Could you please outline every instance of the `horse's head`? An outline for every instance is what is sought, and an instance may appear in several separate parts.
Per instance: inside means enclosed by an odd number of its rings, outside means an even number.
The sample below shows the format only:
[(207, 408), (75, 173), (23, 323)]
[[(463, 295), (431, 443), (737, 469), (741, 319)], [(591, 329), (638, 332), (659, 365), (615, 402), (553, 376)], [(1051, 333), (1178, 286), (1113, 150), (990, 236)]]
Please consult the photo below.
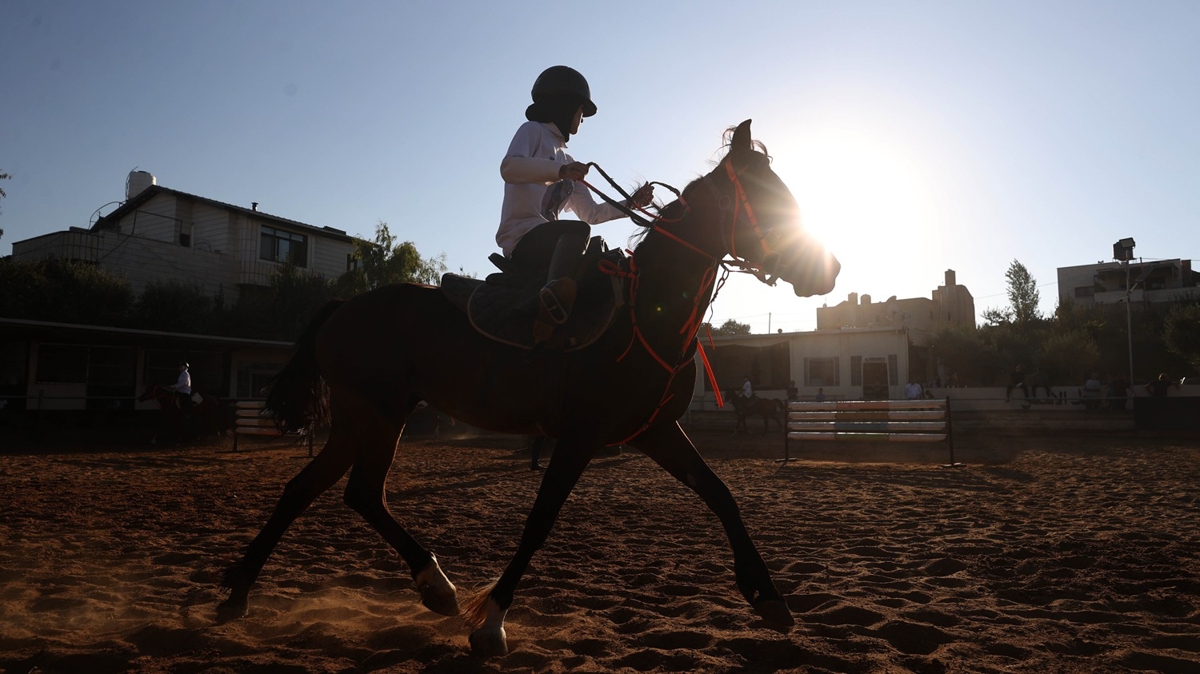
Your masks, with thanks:
[(756, 149), (750, 135), (750, 119), (735, 128), (730, 140), (727, 155), (704, 180), (716, 194), (721, 220), (719, 250), (770, 285), (779, 278), (791, 284), (797, 296), (823, 295), (832, 292), (841, 264), (822, 244), (803, 229), (796, 200), (783, 182), (771, 168), (769, 157)]
[(137, 400), (143, 402), (149, 400), (158, 400), (167, 392), (156, 384), (151, 384), (144, 390), (142, 394), (138, 396)]

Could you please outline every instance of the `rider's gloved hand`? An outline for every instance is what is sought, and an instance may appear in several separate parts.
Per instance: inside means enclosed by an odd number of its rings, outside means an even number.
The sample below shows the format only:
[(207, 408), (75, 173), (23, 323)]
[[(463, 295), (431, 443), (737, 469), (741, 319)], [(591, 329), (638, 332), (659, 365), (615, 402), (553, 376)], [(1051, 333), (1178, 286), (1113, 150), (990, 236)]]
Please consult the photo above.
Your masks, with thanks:
[(558, 173), (560, 178), (572, 180), (581, 180), (585, 178), (589, 170), (588, 165), (580, 162), (571, 162), (560, 166)]

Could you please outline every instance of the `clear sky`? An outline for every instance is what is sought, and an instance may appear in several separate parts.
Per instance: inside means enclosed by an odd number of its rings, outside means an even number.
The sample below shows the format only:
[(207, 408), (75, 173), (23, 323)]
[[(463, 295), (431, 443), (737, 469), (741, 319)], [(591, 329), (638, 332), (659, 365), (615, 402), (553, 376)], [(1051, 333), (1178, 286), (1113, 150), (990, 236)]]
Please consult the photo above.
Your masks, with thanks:
[[(1199, 258), (1200, 246), (1200, 2), (804, 2), (800, 1), (523, 3), (500, 1), (68, 1), (6, 0), (0, 4), (0, 168), (14, 176), (3, 184), (0, 254), (9, 254), (14, 241), (89, 223), (95, 210), (122, 198), (126, 175), (137, 166), (167, 187), (317, 225), (369, 237), (380, 219), (427, 256), (445, 253), (449, 269), (488, 274), (502, 195), (498, 165), (523, 114), (535, 76), (548, 65), (569, 64), (588, 76), (599, 111), (568, 144), (576, 159), (597, 162), (627, 186), (646, 178), (681, 186), (710, 168), (725, 128), (748, 118), (801, 205), (805, 225), (824, 239), (844, 265), (836, 289), (827, 298), (798, 299), (786, 288), (768, 288), (747, 277), (734, 277), (714, 305), (714, 324), (732, 317), (760, 331), (815, 329), (815, 308), (851, 293), (927, 298), (951, 267), (976, 298), (977, 311), (1006, 305), (1004, 272), (1014, 258), (1027, 266), (1041, 287), (1043, 312), (1054, 310), (1057, 268), (1109, 259), (1113, 242), (1132, 235), (1142, 258)], [(624, 220), (595, 227), (613, 245), (624, 245), (634, 227)]]

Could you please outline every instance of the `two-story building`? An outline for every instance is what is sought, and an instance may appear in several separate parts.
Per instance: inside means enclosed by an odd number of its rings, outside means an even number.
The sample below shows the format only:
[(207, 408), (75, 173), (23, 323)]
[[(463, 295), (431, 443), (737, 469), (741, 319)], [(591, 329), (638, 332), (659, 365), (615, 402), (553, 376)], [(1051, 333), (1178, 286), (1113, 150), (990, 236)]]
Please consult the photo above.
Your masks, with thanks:
[(1129, 262), (1128, 269), (1120, 262), (1099, 262), (1095, 264), (1061, 267), (1057, 269), (1060, 302), (1073, 302), (1077, 305), (1088, 307), (1100, 304), (1113, 304), (1124, 301), (1128, 284), (1131, 302), (1167, 302), (1200, 297), (1200, 272), (1192, 271), (1191, 260), (1171, 259), (1167, 260)]
[(53, 257), (83, 261), (127, 277), (135, 294), (140, 294), (150, 282), (171, 280), (197, 285), (210, 295), (222, 290), (228, 299), (234, 301), (242, 288), (267, 285), (276, 267), (285, 261), (327, 278), (335, 278), (353, 266), (353, 240), (343, 230), (306, 224), (258, 211), (257, 202), (246, 208), (160, 186), (152, 174), (136, 170), (128, 175), (125, 202), (84, 229), (75, 227), (13, 243), (13, 259), (21, 261), (34, 261)]

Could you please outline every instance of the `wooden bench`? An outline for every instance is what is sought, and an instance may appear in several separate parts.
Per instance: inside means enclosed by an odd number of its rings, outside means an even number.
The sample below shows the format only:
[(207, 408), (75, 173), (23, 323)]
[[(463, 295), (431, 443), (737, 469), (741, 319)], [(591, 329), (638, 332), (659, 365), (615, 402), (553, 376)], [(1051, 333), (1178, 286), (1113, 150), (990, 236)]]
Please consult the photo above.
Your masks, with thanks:
[(778, 461), (786, 464), (790, 459), (791, 442), (819, 441), (916, 442), (947, 442), (950, 454), (950, 466), (961, 466), (955, 462), (949, 398), (925, 400), (848, 401), (792, 401), (787, 404), (787, 418), (783, 459)]
[(313, 427), (287, 433), (282, 432), (276, 424), (275, 419), (265, 410), (265, 400), (242, 400), (235, 403), (233, 434), (234, 443), (233, 451), (238, 451), (238, 435), (273, 436), (277, 437), (285, 435), (294, 436), (307, 439), (309, 457), (313, 457)]

